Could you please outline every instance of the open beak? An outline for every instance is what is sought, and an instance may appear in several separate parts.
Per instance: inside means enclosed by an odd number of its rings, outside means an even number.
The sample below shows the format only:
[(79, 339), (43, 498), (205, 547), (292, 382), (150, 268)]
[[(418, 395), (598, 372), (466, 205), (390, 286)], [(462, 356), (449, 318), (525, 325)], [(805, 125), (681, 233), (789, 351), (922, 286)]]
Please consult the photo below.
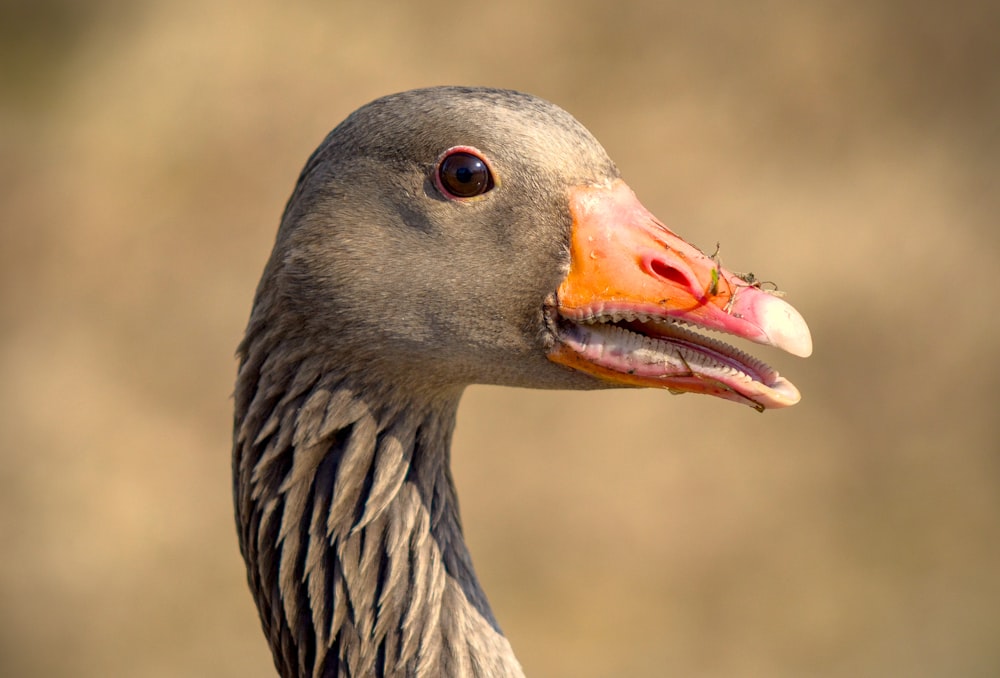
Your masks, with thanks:
[(548, 356), (552, 361), (621, 385), (667, 388), (672, 391), (704, 393), (747, 404), (759, 410), (793, 405), (801, 399), (797, 389), (765, 363), (700, 331), (710, 330), (777, 347), (802, 358), (812, 354), (812, 341), (806, 322), (793, 307), (755, 282), (722, 268), (719, 262), (678, 237), (645, 209), (625, 182), (618, 180), (609, 186), (573, 188), (569, 194), (572, 223), (570, 270), (560, 285), (549, 313), (549, 323), (557, 339)]

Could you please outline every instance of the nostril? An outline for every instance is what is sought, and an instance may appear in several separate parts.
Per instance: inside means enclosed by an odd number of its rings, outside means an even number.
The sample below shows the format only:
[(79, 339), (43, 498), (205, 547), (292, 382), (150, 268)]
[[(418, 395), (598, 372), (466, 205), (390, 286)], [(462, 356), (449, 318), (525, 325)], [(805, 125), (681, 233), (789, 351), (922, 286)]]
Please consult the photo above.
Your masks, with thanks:
[(655, 259), (649, 260), (649, 267), (652, 273), (659, 277), (670, 281), (676, 284), (684, 286), (688, 285), (688, 279), (680, 270), (672, 266), (661, 260)]

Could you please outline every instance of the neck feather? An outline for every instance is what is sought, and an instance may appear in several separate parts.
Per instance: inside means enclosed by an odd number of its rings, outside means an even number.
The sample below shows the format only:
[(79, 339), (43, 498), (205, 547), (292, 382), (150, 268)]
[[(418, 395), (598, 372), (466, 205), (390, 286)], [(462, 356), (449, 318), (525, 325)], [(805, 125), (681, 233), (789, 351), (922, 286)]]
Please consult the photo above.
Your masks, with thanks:
[(273, 354), (245, 346), (237, 385), (234, 437), (234, 492), (241, 550), (247, 565), (249, 582), (280, 673), (284, 676), (522, 676), (521, 669), (498, 627), (476, 577), (463, 537), (449, 464), (449, 448), (460, 392), (416, 402), (391, 389), (358, 389), (349, 379), (322, 368), (304, 351), (299, 357), (288, 351), (279, 365)]

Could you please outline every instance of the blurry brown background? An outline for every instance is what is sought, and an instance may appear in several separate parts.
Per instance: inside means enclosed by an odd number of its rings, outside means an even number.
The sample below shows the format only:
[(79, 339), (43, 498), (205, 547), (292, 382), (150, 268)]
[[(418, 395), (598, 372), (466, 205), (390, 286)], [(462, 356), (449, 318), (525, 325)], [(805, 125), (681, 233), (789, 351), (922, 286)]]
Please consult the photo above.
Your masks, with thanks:
[(727, 266), (778, 281), (812, 326), (817, 352), (805, 361), (762, 350), (805, 394), (799, 407), (763, 415), (719, 400), (654, 392), (548, 393), (472, 387), (461, 409), (454, 460), (468, 538), (496, 612), (530, 676), (1000, 676), (1000, 362), (998, 215), (1000, 211), (1000, 4), (912, 2), (631, 2), (400, 3), (5, 0), (0, 25), (0, 676), (273, 676), (273, 669), (244, 580), (230, 508), (229, 447), (234, 351), (286, 197), (305, 158), (329, 129), (356, 107), (381, 94), (435, 83), (483, 84), (529, 90), (569, 109), (601, 139), (643, 201), (666, 222), (705, 250), (720, 241)]

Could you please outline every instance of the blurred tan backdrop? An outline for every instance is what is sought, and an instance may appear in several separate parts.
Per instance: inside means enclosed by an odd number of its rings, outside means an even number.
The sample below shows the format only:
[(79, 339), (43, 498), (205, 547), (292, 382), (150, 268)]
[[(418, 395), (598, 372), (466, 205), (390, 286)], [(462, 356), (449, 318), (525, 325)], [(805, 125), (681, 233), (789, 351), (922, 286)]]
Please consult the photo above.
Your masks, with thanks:
[(273, 669), (245, 583), (230, 508), (229, 455), (233, 354), (285, 200), (306, 157), (329, 129), (354, 108), (384, 93), (437, 83), (483, 84), (528, 90), (568, 108), (602, 140), (646, 205), (687, 238), (707, 250), (720, 240), (726, 265), (778, 281), (812, 326), (817, 352), (806, 361), (762, 351), (801, 388), (805, 400), (792, 410), (761, 414), (719, 400), (654, 392), (545, 393), (471, 388), (460, 411), (454, 460), (468, 538), (496, 612), (530, 676), (1000, 676), (1000, 323), (997, 310), (1000, 142), (1000, 7), (997, 3), (863, 2), (622, 2), (402, 3), (5, 0), (0, 21), (0, 632), (0, 676), (273, 676)]

